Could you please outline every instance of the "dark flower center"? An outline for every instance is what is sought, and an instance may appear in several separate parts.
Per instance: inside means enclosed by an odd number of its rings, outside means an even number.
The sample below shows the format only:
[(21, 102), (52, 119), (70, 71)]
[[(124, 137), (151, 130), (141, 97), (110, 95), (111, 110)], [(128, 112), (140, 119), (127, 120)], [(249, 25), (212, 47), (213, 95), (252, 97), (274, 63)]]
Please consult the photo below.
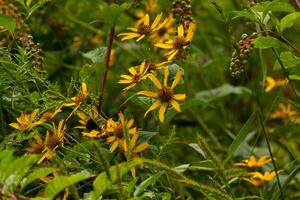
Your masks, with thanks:
[(79, 93), (75, 96), (75, 102), (77, 105), (84, 101), (86, 98), (86, 94), (85, 94), (81, 92)]
[(115, 137), (119, 138), (117, 139), (122, 139), (123, 137), (123, 133), (122, 126), (120, 123), (114, 132)]
[(158, 32), (158, 34), (160, 37), (164, 36), (167, 32), (167, 28), (165, 27), (161, 28)]
[(179, 36), (174, 40), (173, 44), (173, 48), (176, 49), (182, 49), (186, 44), (185, 38), (183, 36)]
[(92, 119), (89, 119), (87, 122), (86, 127), (88, 131), (91, 131), (97, 128), (98, 127), (97, 123)]
[(148, 25), (142, 25), (138, 27), (138, 31), (137, 32), (141, 34), (145, 34), (146, 35), (151, 33), (151, 27)]
[(163, 102), (167, 102), (167, 103), (171, 101), (173, 97), (173, 90), (171, 88), (167, 87), (163, 87), (159, 92), (158, 94), (158, 98)]

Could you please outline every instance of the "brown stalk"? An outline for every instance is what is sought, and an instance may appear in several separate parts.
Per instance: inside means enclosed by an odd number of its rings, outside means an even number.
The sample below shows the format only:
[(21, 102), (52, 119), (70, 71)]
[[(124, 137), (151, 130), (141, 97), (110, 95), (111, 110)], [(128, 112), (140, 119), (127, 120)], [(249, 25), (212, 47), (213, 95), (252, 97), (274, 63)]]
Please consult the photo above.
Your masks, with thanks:
[(110, 64), (111, 50), (112, 50), (113, 40), (115, 32), (115, 25), (111, 26), (109, 36), (108, 44), (106, 53), (105, 64), (105, 70), (102, 81), (100, 84), (99, 89), (99, 103), (97, 109), (100, 114), (102, 112), (103, 104), (103, 99), (105, 87), (107, 80), (108, 73)]

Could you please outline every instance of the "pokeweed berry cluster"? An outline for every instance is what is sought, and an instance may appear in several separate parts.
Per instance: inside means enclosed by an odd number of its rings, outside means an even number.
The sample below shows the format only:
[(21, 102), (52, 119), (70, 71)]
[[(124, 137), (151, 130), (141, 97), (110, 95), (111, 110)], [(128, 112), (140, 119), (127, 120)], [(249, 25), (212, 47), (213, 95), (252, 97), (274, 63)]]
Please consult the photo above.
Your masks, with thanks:
[(252, 39), (256, 34), (256, 33), (251, 34), (253, 35), (248, 36), (247, 34), (243, 34), (241, 39), (238, 44), (238, 49), (235, 49), (232, 55), (230, 64), (229, 71), (232, 77), (239, 78), (241, 74), (245, 72), (245, 67), (248, 63), (247, 59), (251, 53), (253, 49), (254, 45)]
[[(184, 24), (185, 26), (191, 23), (193, 20), (191, 16), (191, 9), (190, 0), (174, 0), (173, 3), (172, 8), (172, 12), (173, 16), (176, 20), (177, 24)], [(185, 28), (187, 28), (186, 26)]]

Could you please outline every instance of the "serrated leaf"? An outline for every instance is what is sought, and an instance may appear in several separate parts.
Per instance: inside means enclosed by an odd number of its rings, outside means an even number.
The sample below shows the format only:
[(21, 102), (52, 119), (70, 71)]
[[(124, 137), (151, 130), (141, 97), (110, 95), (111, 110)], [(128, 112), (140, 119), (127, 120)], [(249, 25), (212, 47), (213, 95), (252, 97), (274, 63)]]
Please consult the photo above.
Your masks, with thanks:
[(231, 158), (234, 154), (235, 152), (242, 143), (243, 143), (247, 136), (249, 132), (250, 132), (254, 125), (254, 123), (257, 117), (257, 112), (253, 112), (249, 118), (243, 126), (238, 133), (230, 146), (227, 151), (227, 155), (225, 160), (223, 161), (223, 165), (225, 165)]
[(57, 195), (66, 188), (70, 186), (83, 180), (87, 179), (91, 177), (91, 174), (87, 171), (84, 170), (84, 171), (79, 172), (79, 173), (68, 176), (60, 176), (54, 177), (54, 179), (49, 182), (46, 187), (45, 191), (47, 198), (51, 200), (55, 198), (56, 194)]
[(11, 33), (15, 30), (16, 26), (16, 21), (13, 17), (5, 15), (0, 13), (0, 26), (3, 26), (5, 28)]
[(280, 32), (282, 32), (287, 28), (289, 28), (293, 26), (294, 25), (294, 21), (300, 17), (300, 12), (295, 12), (293, 13), (292, 13), (284, 17), (280, 20), (280, 24), (279, 28)]
[(109, 168), (110, 179), (109, 177), (108, 177), (106, 172), (103, 172), (98, 175), (95, 180), (93, 184), (94, 190), (92, 194), (92, 200), (94, 200), (99, 199), (99, 198), (112, 184), (116, 182), (118, 174), (121, 177), (131, 169), (142, 163), (142, 161), (138, 160), (134, 160), (134, 161), (123, 163), (120, 164)]
[[(289, 51), (285, 51), (280, 54), (280, 60), (281, 60), (284, 67), (286, 69), (294, 67), (300, 64), (300, 58), (296, 56), (292, 53)], [(282, 69), (280, 64), (278, 60), (276, 60), (273, 70), (277, 70)]]
[(57, 171), (57, 169), (55, 168), (39, 168), (30, 173), (27, 177), (23, 179), (21, 183), (21, 187), (24, 188), (31, 183), (36, 180), (40, 178), (42, 178), (55, 171)]
[(254, 47), (257, 48), (263, 49), (272, 48), (278, 48), (286, 46), (282, 43), (282, 42), (275, 38), (270, 36), (260, 36), (258, 37), (254, 39), (253, 38)]
[(139, 195), (143, 192), (144, 192), (146, 188), (150, 186), (150, 185), (155, 183), (164, 173), (165, 172), (161, 171), (157, 173), (156, 174), (151, 176), (145, 180), (138, 186), (137, 187), (134, 193), (134, 197), (140, 196)]
[(102, 46), (103, 47), (99, 47), (93, 50), (86, 53), (82, 53), (83, 57), (90, 59), (93, 63), (104, 63), (106, 54), (107, 48)]

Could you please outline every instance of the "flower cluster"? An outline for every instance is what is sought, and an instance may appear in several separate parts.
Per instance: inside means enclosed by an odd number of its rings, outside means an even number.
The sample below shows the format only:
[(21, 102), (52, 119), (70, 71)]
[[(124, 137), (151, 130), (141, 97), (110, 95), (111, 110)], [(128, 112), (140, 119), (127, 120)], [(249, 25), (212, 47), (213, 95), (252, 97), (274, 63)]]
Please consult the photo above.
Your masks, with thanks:
[[(262, 186), (266, 184), (266, 183), (270, 181), (276, 176), (276, 172), (275, 171), (267, 172), (262, 173), (258, 171), (253, 171), (255, 172), (248, 172), (246, 177), (243, 177), (243, 179), (255, 186)], [(272, 161), (272, 159), (268, 156), (264, 156), (260, 157), (257, 161), (256, 157), (252, 156), (250, 156), (249, 159), (246, 159), (244, 160), (240, 163), (235, 163), (234, 165), (239, 167), (258, 168), (263, 166), (268, 163)], [(277, 172), (281, 172), (283, 170), (281, 170)]]
[[(168, 50), (164, 55), (167, 60), (159, 63), (154, 63), (151, 61), (143, 61), (140, 65), (128, 68), (129, 74), (122, 74), (118, 84), (128, 84), (122, 91), (127, 91), (134, 88), (142, 88), (142, 91), (137, 92), (137, 94), (156, 99), (150, 107), (145, 113), (145, 117), (151, 111), (159, 107), (158, 117), (160, 122), (164, 122), (165, 117), (165, 113), (168, 107), (173, 107), (176, 111), (181, 112), (181, 108), (177, 101), (181, 101), (186, 98), (186, 94), (175, 94), (174, 89), (181, 81), (183, 72), (182, 69), (178, 68), (171, 86), (168, 86), (169, 74), (168, 64), (171, 64), (173, 59), (185, 59), (188, 52), (189, 45), (192, 40), (196, 27), (195, 23), (191, 21), (187, 24), (179, 24), (177, 28), (177, 32), (174, 37), (171, 37), (171, 32), (173, 27), (172, 25), (174, 20), (170, 17), (162, 21), (162, 12), (153, 20), (152, 24), (148, 14), (144, 14), (141, 19), (136, 22), (136, 27), (127, 29), (132, 32), (120, 33), (121, 41), (132, 39), (134, 39), (138, 42), (147, 36), (153, 41), (155, 47), (156, 47)], [(147, 80), (150, 80), (157, 89), (157, 91), (147, 88), (142, 82)], [(158, 70), (163, 68), (163, 83), (160, 82)]]

